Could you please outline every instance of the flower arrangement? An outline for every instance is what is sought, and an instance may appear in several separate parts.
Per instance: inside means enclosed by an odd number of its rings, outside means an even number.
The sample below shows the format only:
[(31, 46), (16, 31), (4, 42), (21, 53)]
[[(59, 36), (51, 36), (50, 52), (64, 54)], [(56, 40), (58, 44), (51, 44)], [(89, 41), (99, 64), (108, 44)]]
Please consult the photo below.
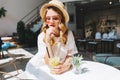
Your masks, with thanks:
[(82, 60), (83, 58), (81, 54), (81, 56), (79, 55), (77, 56), (73, 56), (72, 59), (72, 63), (74, 68), (75, 66), (75, 74), (79, 74), (80, 73), (80, 69), (79, 68), (81, 64), (83, 64)]
[(78, 67), (84, 62), (81, 62), (83, 58), (81, 54), (81, 56), (79, 55), (77, 56), (73, 56), (72, 59), (72, 63), (77, 67)]

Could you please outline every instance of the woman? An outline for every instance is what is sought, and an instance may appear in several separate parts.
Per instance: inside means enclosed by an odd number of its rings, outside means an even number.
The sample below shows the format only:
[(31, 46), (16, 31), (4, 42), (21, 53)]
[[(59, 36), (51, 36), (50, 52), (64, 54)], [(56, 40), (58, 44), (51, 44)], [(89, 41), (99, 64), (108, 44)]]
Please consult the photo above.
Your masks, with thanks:
[[(38, 53), (29, 61), (27, 65), (26, 70), (34, 74), (39, 69), (39, 66), (42, 66), (44, 64), (50, 65), (49, 62), (49, 58), (58, 57), (60, 60), (60, 64), (54, 67), (52, 70), (55, 74), (59, 74), (63, 73), (67, 71), (71, 68), (71, 64), (70, 59), (71, 61), (71, 56), (76, 53), (78, 53), (75, 43), (73, 35), (71, 29), (70, 31), (66, 25), (69, 20), (69, 17), (67, 12), (64, 7), (63, 3), (58, 0), (53, 0), (42, 6), (42, 8), (40, 10), (40, 14), (43, 21), (42, 32), (39, 34), (38, 39)], [(37, 73), (39, 73), (38, 71)], [(35, 70), (36, 68), (36, 71)]]

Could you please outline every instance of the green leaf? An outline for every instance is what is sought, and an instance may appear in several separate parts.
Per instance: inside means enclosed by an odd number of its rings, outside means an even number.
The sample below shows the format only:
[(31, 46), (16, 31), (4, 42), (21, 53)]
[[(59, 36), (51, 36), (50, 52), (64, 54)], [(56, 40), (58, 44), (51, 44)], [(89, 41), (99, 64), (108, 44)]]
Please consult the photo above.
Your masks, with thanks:
[(3, 6), (0, 10), (0, 19), (3, 15), (4, 18), (6, 15), (7, 10), (5, 10)]

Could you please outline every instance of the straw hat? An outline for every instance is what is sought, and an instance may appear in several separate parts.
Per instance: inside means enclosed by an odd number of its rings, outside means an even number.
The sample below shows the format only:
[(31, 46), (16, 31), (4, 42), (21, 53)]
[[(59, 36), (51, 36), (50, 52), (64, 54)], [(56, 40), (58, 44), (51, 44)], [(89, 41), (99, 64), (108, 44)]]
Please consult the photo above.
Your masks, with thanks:
[(40, 15), (42, 18), (43, 19), (44, 19), (45, 13), (48, 7), (53, 6), (57, 7), (59, 10), (60, 8), (60, 10), (63, 14), (63, 15), (65, 18), (65, 22), (66, 24), (69, 20), (69, 16), (65, 8), (63, 3), (61, 1), (57, 0), (51, 0), (50, 2), (43, 5), (40, 10)]

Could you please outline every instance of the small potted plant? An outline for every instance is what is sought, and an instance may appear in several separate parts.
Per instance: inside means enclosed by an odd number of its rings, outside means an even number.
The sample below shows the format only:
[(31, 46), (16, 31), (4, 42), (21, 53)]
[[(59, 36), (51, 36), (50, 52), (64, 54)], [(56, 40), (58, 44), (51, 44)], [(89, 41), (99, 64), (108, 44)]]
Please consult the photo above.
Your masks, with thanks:
[(75, 74), (77, 74), (81, 73), (81, 70), (80, 65), (84, 63), (82, 61), (83, 58), (81, 54), (81, 56), (79, 55), (77, 56), (73, 56), (72, 58), (72, 62), (73, 66), (75, 69)]
[(23, 43), (25, 42), (25, 25), (23, 21), (19, 21), (17, 24), (17, 32), (19, 39), (20, 42)]

